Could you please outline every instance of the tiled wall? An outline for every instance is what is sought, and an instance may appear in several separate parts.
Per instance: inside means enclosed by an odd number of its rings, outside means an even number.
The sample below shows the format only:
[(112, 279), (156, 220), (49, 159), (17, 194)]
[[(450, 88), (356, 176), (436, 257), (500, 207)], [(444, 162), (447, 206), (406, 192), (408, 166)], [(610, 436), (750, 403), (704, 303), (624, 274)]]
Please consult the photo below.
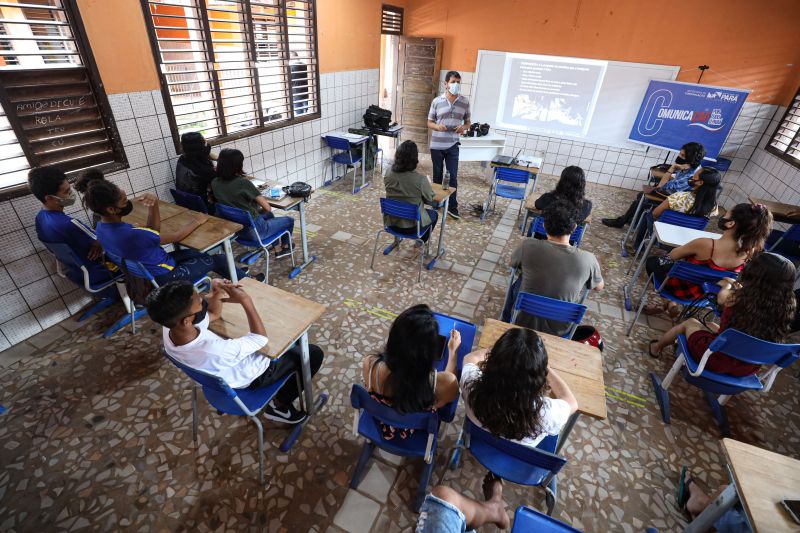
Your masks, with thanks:
[[(0, 203), (0, 351), (27, 338), (73, 314), (90, 301), (85, 292), (55, 274), (55, 262), (35, 237), (34, 220), (41, 204), (31, 195)], [(320, 81), (323, 118), (243, 139), (216, 148), (235, 147), (246, 155), (245, 170), (256, 177), (274, 179), (284, 182), (305, 181), (316, 187), (321, 185), (324, 172), (330, 169), (324, 162), (329, 155), (320, 138), (323, 133), (361, 125), (363, 112), (368, 105), (375, 102), (378, 91), (378, 69), (322, 74)], [(112, 174), (107, 177), (130, 194), (152, 192), (165, 200), (172, 201), (169, 190), (174, 184), (173, 174), (177, 158), (160, 90), (143, 92), (108, 95), (130, 166), (127, 170)], [(90, 218), (78, 203), (66, 212), (88, 223)]]
[[(567, 165), (579, 165), (586, 171), (588, 181), (631, 189), (639, 189), (646, 179), (649, 167), (664, 162), (666, 157), (672, 158), (668, 151), (643, 147), (637, 150), (588, 143), (573, 139), (526, 134), (513, 131), (495, 130), (506, 137), (505, 155), (514, 155), (522, 148), (524, 154), (541, 156), (544, 161), (543, 172), (558, 175)], [(744, 178), (742, 174), (760, 142), (763, 148), (762, 138), (770, 123), (770, 119), (776, 117), (768, 131), (771, 133), (782, 114), (780, 110), (776, 115), (776, 105), (771, 105), (746, 102), (721, 152), (721, 156), (731, 159), (732, 163), (730, 169), (723, 178), (723, 195), (720, 202), (726, 206), (742, 197), (742, 183), (761, 182), (761, 171), (756, 169)], [(474, 73), (462, 71), (462, 94), (471, 98), (474, 85)], [(472, 119), (492, 123), (494, 117), (474, 117)], [(446, 69), (442, 69), (440, 79), (440, 92), (443, 86)], [(757, 150), (768, 158), (776, 159), (762, 150)], [(794, 182), (796, 187), (800, 182)]]

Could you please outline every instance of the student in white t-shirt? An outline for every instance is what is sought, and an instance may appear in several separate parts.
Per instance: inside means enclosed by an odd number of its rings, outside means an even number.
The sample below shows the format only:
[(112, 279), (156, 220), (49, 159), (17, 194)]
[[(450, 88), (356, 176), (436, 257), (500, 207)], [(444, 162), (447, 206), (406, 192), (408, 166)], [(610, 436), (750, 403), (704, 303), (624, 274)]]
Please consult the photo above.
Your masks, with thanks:
[[(548, 368), (548, 357), (541, 338), (535, 331), (523, 328), (512, 328), (502, 335), (490, 350), (481, 349), (465, 356), (461, 379), (461, 389), (464, 396), (467, 415), (471, 421), (495, 435), (531, 447), (535, 447), (548, 435), (558, 435), (572, 413), (578, 409), (577, 401), (564, 380), (553, 370)], [(553, 397), (547, 396), (548, 386)]]
[[(259, 388), (270, 384), (301, 368), (301, 348), (296, 345), (274, 361), (258, 353), (268, 342), (263, 322), (251, 298), (241, 287), (227, 280), (213, 279), (210, 293), (204, 299), (189, 281), (182, 280), (166, 283), (148, 295), (147, 308), (150, 318), (163, 326), (163, 343), (168, 354), (180, 362), (192, 368), (223, 378), (230, 387), (236, 389)], [(291, 424), (302, 422), (307, 415), (292, 405), (299, 394), (295, 379), (289, 379), (264, 409), (264, 416), (270, 420)], [(241, 304), (245, 311), (250, 331), (247, 335), (234, 339), (223, 339), (208, 329), (209, 323), (221, 315), (223, 303)], [(315, 375), (322, 365), (323, 353), (318, 346), (309, 344), (311, 375)]]

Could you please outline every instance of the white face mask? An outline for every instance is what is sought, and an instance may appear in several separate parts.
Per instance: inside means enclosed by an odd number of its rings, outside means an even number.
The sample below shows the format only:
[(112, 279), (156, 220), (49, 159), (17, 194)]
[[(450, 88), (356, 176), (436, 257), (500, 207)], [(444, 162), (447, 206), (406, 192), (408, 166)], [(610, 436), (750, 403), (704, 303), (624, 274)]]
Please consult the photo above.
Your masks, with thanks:
[(453, 95), (458, 95), (460, 92), (460, 83), (456, 82), (451, 82), (448, 87), (448, 91)]

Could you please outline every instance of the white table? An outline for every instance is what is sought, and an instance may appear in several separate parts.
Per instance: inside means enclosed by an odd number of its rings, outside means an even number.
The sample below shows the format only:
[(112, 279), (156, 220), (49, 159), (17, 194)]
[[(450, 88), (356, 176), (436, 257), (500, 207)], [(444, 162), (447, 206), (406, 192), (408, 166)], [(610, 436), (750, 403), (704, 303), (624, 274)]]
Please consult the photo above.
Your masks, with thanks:
[(625, 307), (630, 310), (630, 306), (632, 291), (644, 266), (652, 248), (657, 241), (661, 244), (668, 246), (675, 247), (681, 246), (695, 239), (704, 238), (719, 239), (721, 234), (714, 233), (682, 227), (657, 221), (654, 224), (654, 229), (634, 273), (629, 280), (623, 287), (623, 293), (625, 300)]
[(482, 137), (460, 137), (459, 161), (471, 161), (486, 162), (490, 161), (496, 156), (502, 154), (505, 144), (505, 137), (499, 135), (491, 132), (490, 134)]
[[(333, 137), (347, 140), (351, 146), (359, 146), (363, 145), (369, 140), (369, 136), (355, 134), (344, 131), (334, 131), (323, 135), (322, 138)], [(365, 168), (366, 154), (362, 153), (361, 165), (362, 175), (361, 185), (356, 188), (355, 185), (355, 174), (353, 178), (354, 182), (353, 194), (357, 193), (369, 184), (365, 180)], [(323, 185), (329, 185), (335, 178), (335, 167), (336, 163), (332, 160), (333, 154), (333, 149), (331, 149), (331, 161), (332, 175), (330, 183), (323, 183)]]

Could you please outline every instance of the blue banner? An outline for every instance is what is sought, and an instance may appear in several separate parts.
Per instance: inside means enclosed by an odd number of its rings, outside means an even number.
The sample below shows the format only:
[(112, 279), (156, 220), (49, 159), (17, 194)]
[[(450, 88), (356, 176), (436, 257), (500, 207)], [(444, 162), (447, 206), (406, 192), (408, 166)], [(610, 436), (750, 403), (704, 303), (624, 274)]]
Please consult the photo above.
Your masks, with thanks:
[(715, 161), (750, 91), (671, 81), (661, 81), (651, 80), (628, 138), (632, 141), (667, 149), (679, 151), (681, 146), (692, 141), (701, 143), (706, 148), (706, 158)]

